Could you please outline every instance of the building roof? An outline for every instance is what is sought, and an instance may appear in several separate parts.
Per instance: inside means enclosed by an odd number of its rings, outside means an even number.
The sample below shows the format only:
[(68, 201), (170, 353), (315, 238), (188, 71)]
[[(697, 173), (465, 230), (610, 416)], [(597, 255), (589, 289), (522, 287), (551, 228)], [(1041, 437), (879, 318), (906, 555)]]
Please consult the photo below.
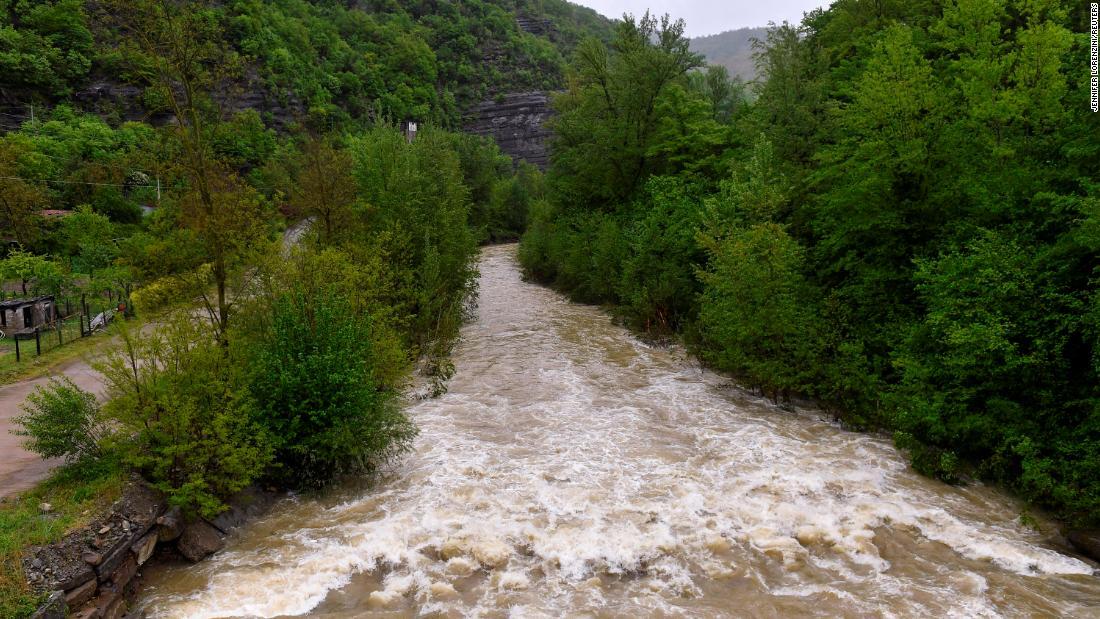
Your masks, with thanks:
[(0, 301), (0, 309), (17, 309), (24, 306), (37, 304), (38, 302), (53, 301), (53, 295), (41, 295), (43, 296), (11, 299)]

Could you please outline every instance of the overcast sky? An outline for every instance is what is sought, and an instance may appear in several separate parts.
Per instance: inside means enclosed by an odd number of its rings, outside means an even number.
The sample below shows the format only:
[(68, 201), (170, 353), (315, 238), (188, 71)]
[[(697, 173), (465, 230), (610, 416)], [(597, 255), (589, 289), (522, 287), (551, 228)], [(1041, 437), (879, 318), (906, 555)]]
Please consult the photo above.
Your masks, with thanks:
[(625, 11), (640, 16), (648, 9), (658, 15), (668, 13), (674, 17), (683, 18), (687, 23), (687, 34), (692, 37), (704, 36), (738, 28), (765, 26), (770, 20), (779, 23), (783, 21), (799, 22), (804, 12), (829, 4), (829, 0), (570, 0), (581, 5), (590, 7), (611, 18), (620, 18)]

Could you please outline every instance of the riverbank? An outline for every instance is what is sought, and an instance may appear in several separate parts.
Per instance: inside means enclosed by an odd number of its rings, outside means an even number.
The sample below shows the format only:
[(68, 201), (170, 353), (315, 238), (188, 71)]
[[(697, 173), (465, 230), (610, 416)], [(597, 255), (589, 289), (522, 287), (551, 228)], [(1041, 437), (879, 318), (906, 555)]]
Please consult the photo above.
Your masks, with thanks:
[(283, 494), (251, 488), (236, 496), (229, 509), (212, 519), (187, 522), (178, 509), (170, 508), (164, 496), (136, 476), (123, 474), (121, 467), (110, 467), (89, 473), (70, 468), (59, 470), (50, 480), (10, 504), (0, 504), (0, 522), (7, 533), (0, 540), (4, 569), (0, 587), (0, 616), (58, 619), (68, 616), (109, 619), (125, 616), (129, 599), (140, 589), (142, 572), (155, 562), (199, 562), (224, 547), (226, 537), (245, 523), (265, 513)]

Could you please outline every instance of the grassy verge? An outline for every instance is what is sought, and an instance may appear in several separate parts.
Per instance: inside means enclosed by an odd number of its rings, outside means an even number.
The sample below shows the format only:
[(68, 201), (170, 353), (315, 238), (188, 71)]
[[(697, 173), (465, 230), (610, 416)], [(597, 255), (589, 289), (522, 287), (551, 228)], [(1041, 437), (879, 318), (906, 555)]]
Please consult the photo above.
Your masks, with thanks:
[[(67, 532), (87, 523), (102, 509), (120, 496), (125, 477), (122, 467), (112, 462), (100, 462), (87, 465), (72, 465), (59, 468), (46, 480), (19, 496), (0, 501), (0, 617), (24, 617), (33, 612), (42, 598), (28, 588), (21, 564), (22, 552), (30, 546), (50, 543), (61, 539)], [(50, 513), (43, 513), (40, 507), (41, 503), (50, 503)]]
[[(68, 341), (62, 346), (56, 346), (39, 356), (33, 356), (34, 341), (21, 342), (21, 345), (29, 345), (30, 354), (18, 363), (14, 362), (14, 352), (10, 362), (0, 363), (0, 386), (34, 378), (47, 374), (54, 367), (102, 349), (112, 341), (119, 328), (119, 323), (114, 322), (105, 331), (89, 336)], [(140, 327), (142, 323), (140, 319), (129, 319), (128, 324), (134, 327)]]

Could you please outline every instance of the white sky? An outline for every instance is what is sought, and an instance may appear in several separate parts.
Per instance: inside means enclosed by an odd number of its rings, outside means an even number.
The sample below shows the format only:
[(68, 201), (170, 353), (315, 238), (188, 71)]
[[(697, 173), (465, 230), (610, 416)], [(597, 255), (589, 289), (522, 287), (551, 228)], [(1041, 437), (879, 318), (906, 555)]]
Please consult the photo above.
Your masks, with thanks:
[(570, 0), (589, 7), (610, 18), (619, 18), (625, 12), (640, 16), (648, 9), (657, 16), (668, 12), (672, 17), (686, 19), (687, 33), (692, 38), (744, 27), (765, 27), (770, 20), (779, 23), (785, 20), (795, 23), (800, 21), (804, 12), (829, 4), (829, 0)]

